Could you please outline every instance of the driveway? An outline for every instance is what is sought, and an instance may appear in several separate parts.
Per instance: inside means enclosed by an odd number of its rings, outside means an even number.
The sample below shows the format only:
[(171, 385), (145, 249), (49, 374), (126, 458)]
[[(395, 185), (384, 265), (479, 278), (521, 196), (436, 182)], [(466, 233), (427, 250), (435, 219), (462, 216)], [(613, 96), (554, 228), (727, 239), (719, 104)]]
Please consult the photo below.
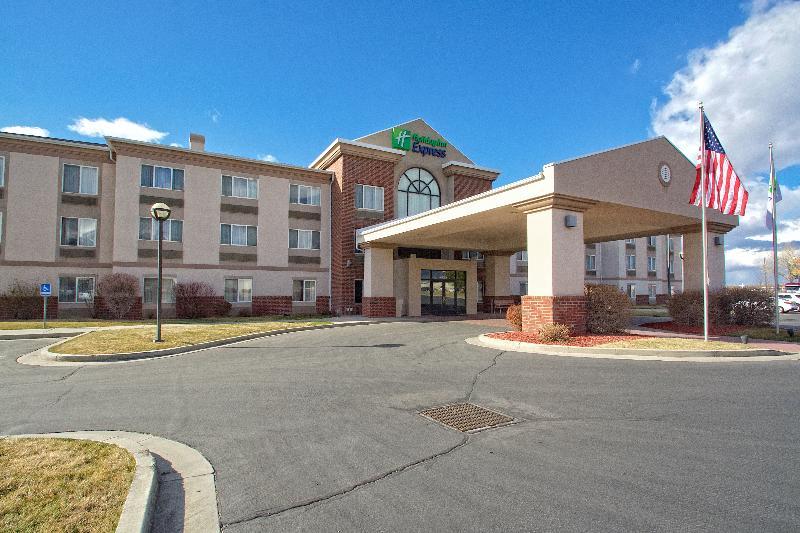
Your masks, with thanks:
[[(30, 367), (16, 364), (15, 357), (44, 345), (46, 341), (0, 341), (0, 434), (92, 429), (114, 429), (150, 433), (186, 443), (204, 454), (215, 468), (221, 520), (225, 531), (354, 531), (711, 530), (799, 530), (800, 521), (800, 364), (790, 362), (717, 364), (649, 362), (567, 358), (501, 352), (469, 345), (462, 340), (489, 330), (473, 322), (426, 323), (402, 322), (287, 334), (165, 359), (92, 367)], [(466, 399), (521, 419), (519, 424), (466, 436), (418, 416), (418, 409)]]

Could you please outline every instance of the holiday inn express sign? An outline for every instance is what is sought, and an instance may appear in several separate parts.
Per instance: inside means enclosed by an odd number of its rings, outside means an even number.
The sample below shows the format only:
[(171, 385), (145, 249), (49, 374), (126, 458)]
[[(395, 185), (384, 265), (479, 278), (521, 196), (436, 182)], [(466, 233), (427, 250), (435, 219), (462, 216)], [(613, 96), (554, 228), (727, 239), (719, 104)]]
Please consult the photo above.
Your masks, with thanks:
[(447, 143), (441, 139), (435, 139), (417, 134), (407, 129), (395, 127), (391, 131), (392, 148), (415, 152), (419, 153), (424, 156), (429, 155), (442, 158), (446, 157), (446, 151)]

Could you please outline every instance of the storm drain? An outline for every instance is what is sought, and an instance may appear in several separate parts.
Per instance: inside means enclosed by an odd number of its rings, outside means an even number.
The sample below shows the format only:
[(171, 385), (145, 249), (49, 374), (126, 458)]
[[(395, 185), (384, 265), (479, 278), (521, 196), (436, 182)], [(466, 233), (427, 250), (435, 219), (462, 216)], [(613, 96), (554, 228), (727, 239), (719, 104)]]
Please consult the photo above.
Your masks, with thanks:
[(462, 432), (472, 432), (502, 426), (514, 422), (513, 418), (470, 403), (456, 403), (428, 409), (420, 412), (419, 414), (444, 425)]

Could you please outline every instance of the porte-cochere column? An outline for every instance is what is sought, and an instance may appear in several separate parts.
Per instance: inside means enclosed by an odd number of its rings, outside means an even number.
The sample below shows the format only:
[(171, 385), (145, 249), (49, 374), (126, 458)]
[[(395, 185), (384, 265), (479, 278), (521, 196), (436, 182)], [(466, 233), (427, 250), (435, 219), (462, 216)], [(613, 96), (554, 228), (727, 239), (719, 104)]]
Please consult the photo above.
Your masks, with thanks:
[(586, 300), (584, 290), (584, 258), (585, 250), (583, 226), (583, 212), (588, 206), (578, 202), (566, 203), (565, 207), (560, 207), (556, 198), (549, 203), (526, 210), (527, 220), (528, 280), (528, 294), (522, 296), (522, 326), (524, 332), (535, 332), (542, 326), (549, 323), (559, 323), (571, 326), (577, 335), (586, 332)]
[(381, 247), (367, 245), (365, 250), (364, 265), (364, 279), (362, 303), (362, 314), (366, 317), (396, 317), (396, 299), (394, 295), (393, 248), (389, 247)]

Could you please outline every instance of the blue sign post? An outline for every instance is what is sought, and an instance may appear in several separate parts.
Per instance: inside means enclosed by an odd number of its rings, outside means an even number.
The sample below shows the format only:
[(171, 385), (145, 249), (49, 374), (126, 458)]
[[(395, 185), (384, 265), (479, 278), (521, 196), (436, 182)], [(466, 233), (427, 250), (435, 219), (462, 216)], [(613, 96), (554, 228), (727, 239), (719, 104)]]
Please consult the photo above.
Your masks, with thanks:
[(41, 283), (40, 286), (40, 294), (43, 298), (43, 327), (47, 329), (47, 304), (48, 298), (52, 293), (51, 283)]

